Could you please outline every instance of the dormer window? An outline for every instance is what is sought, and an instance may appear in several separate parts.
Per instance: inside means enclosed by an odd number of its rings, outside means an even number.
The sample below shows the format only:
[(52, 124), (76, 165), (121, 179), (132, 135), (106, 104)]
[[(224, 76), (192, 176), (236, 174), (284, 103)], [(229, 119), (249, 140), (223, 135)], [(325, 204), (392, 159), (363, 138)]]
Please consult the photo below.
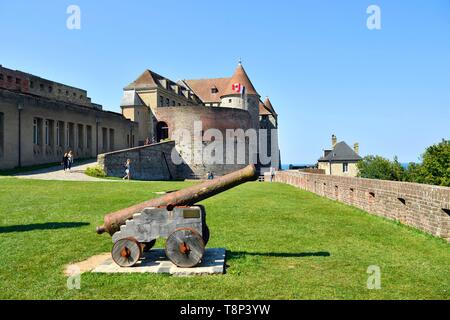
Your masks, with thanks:
[(212, 87), (214, 88), (211, 88), (211, 93), (213, 94), (217, 94), (218, 93), (218, 89), (216, 87)]

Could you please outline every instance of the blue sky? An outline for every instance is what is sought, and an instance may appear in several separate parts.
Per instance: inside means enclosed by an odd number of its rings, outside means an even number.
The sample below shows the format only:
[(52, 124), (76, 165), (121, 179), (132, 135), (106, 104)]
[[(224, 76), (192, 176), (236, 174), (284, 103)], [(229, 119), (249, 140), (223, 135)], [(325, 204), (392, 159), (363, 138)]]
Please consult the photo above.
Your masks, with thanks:
[[(389, 0), (248, 1), (232, 2), (199, 0), (183, 1), (80, 1), (34, 1), (0, 1), (0, 64), (85, 89), (93, 101), (104, 105), (105, 109), (118, 111), (123, 87), (133, 80), (145, 69), (149, 68), (172, 79), (219, 77), (231, 75), (240, 57), (258, 92), (264, 97), (268, 94), (279, 115), (282, 163), (313, 163), (321, 154), (323, 148), (328, 147), (333, 133), (350, 144), (359, 141), (362, 155), (377, 154), (391, 158), (396, 154), (401, 162), (415, 161), (427, 146), (450, 137), (450, 0)], [(381, 8), (382, 30), (368, 30), (366, 9), (373, 3)], [(66, 29), (67, 6), (77, 4), (81, 10), (81, 30)]]

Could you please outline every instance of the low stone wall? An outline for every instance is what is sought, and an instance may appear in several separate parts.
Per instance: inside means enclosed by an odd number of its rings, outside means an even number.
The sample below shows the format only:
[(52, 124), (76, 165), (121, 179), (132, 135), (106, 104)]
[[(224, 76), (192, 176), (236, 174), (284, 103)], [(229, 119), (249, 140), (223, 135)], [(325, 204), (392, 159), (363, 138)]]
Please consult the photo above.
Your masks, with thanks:
[[(362, 209), (370, 213), (397, 221), (450, 241), (450, 188), (420, 184), (390, 181), (313, 174), (295, 171), (281, 171), (276, 173), (274, 181), (289, 184), (325, 197), (345, 203)], [(271, 178), (266, 177), (266, 181)]]
[(137, 147), (98, 155), (98, 163), (103, 169), (108, 176), (121, 177), (125, 176), (125, 164), (128, 158), (131, 160), (131, 175), (132, 179), (145, 180), (167, 180), (182, 179), (191, 174), (190, 169), (187, 165), (175, 165), (171, 160), (171, 153), (175, 146), (173, 141), (160, 143), (146, 146)]

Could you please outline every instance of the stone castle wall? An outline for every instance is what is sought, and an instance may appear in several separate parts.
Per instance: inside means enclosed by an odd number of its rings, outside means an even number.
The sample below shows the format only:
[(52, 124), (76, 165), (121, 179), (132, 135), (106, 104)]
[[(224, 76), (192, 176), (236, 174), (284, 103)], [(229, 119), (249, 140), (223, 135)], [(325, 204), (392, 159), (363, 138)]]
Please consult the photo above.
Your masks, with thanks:
[(380, 180), (333, 176), (292, 171), (281, 171), (276, 173), (275, 181), (289, 184), (325, 197), (357, 207), (373, 214), (397, 221), (450, 241), (450, 188), (420, 184)]
[(125, 164), (128, 158), (131, 160), (131, 178), (139, 180), (172, 180), (181, 179), (192, 174), (190, 168), (185, 165), (174, 165), (171, 159), (171, 153), (175, 146), (173, 141), (166, 142), (106, 153), (98, 156), (98, 163), (108, 176), (121, 177), (125, 176)]
[[(216, 129), (220, 131), (224, 139), (226, 138), (226, 129), (241, 129), (245, 131), (252, 128), (252, 119), (250, 115), (247, 111), (239, 109), (216, 107), (194, 106), (181, 106), (177, 107), (170, 107), (158, 108), (155, 115), (158, 121), (162, 121), (168, 124), (169, 132), (169, 137), (176, 141), (176, 148), (178, 152), (188, 165), (191, 173), (184, 178), (204, 178), (210, 170), (216, 177), (244, 168), (249, 162), (248, 156), (245, 160), (245, 163), (238, 163), (237, 159), (237, 150), (234, 146), (234, 159), (233, 163), (226, 163), (227, 153), (225, 142), (222, 151), (223, 156), (218, 164), (212, 161), (214, 156), (204, 151), (202, 155), (196, 154), (193, 150), (195, 145), (194, 140), (194, 126), (195, 122), (201, 122), (203, 132), (206, 134), (208, 129)], [(178, 130), (187, 130), (191, 135), (192, 139), (181, 139), (174, 137), (174, 133)], [(202, 141), (203, 148), (207, 148), (213, 141), (207, 138)], [(246, 149), (248, 152), (248, 143), (246, 143)], [(200, 159), (202, 161), (194, 161)]]

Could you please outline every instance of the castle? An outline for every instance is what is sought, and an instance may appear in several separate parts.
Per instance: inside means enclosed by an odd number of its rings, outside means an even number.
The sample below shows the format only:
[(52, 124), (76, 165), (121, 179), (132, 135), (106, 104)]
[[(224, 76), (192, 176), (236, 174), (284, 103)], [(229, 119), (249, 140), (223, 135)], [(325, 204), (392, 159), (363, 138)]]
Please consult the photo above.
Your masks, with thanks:
[[(122, 114), (127, 118), (138, 124), (139, 131), (137, 137), (139, 146), (147, 140), (158, 142), (168, 139), (174, 140), (178, 151), (184, 158), (192, 156), (191, 143), (182, 142), (174, 133), (177, 129), (187, 130), (195, 135), (195, 123), (202, 123), (202, 141), (205, 148), (213, 141), (203, 134), (210, 129), (219, 130), (225, 137), (228, 129), (234, 130), (241, 129), (246, 131), (252, 129), (258, 132), (258, 139), (255, 154), (248, 154), (252, 152), (248, 141), (246, 141), (246, 157), (244, 163), (237, 163), (235, 154), (232, 163), (226, 161), (228, 151), (224, 145), (219, 161), (208, 164), (204, 154), (202, 163), (190, 163), (191, 175), (196, 176), (203, 176), (210, 171), (220, 175), (239, 169), (250, 162), (256, 162), (261, 173), (273, 168), (279, 169), (280, 165), (277, 133), (278, 125), (278, 116), (268, 97), (263, 101), (253, 85), (240, 62), (231, 77), (194, 80), (183, 80), (175, 82), (150, 70), (146, 70), (134, 81), (124, 88), (124, 92), (121, 104)], [(271, 160), (263, 164), (260, 160), (261, 150), (266, 150), (267, 155)], [(265, 136), (260, 138), (259, 132)]]
[[(280, 165), (277, 133), (278, 125), (278, 117), (268, 97), (263, 101), (250, 80), (240, 62), (233, 75), (227, 78), (172, 81), (148, 69), (134, 81), (124, 88), (121, 104), (122, 114), (103, 110), (102, 106), (92, 102), (85, 90), (69, 86), (20, 71), (8, 69), (0, 66), (0, 169), (7, 169), (61, 161), (63, 153), (70, 149), (75, 153), (76, 158), (91, 158), (101, 154), (139, 147), (147, 148), (149, 143), (173, 140), (177, 150), (184, 158), (189, 151), (188, 144), (175, 136), (176, 129), (183, 129), (195, 134), (195, 124), (200, 122), (203, 147), (214, 144), (214, 139), (206, 134), (209, 129), (214, 129), (226, 135), (228, 130), (257, 130), (258, 137), (256, 150), (250, 148), (251, 143), (248, 136), (244, 136), (247, 154), (243, 163), (225, 161), (229, 155), (228, 149), (223, 149), (222, 161), (194, 163), (189, 164), (190, 177), (203, 177), (206, 172), (213, 172), (219, 175), (238, 169), (252, 161), (256, 163), (261, 172), (266, 171), (271, 167), (278, 169)], [(271, 161), (260, 163), (261, 140)]]

